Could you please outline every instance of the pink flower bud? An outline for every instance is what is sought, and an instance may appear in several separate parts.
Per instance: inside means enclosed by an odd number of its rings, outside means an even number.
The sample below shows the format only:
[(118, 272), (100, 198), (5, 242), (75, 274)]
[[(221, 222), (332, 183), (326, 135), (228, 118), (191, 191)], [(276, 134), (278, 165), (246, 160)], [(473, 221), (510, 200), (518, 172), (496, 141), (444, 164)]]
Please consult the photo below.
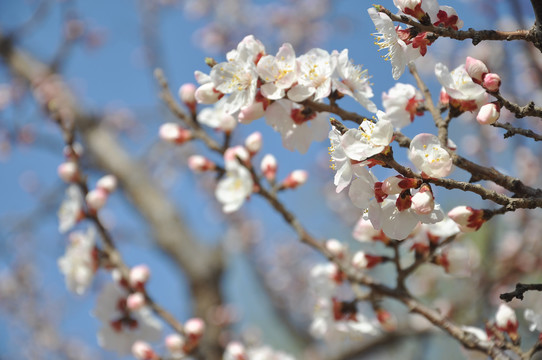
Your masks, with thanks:
[(148, 343), (141, 341), (136, 341), (132, 346), (132, 353), (135, 358), (139, 360), (155, 360), (159, 358), (157, 354), (156, 354)]
[(295, 170), (289, 174), (283, 182), (282, 187), (282, 188), (291, 189), (297, 188), (297, 187), (302, 185), (307, 181), (308, 177), (308, 173), (304, 170)]
[(352, 261), (352, 265), (356, 268), (361, 270), (365, 269), (369, 269), (377, 265), (382, 262), (382, 257), (380, 256), (369, 255), (362, 251), (359, 251), (353, 256)]
[(94, 211), (98, 211), (99, 210), (104, 206), (106, 202), (108, 197), (108, 193), (102, 189), (98, 188), (88, 192), (85, 199), (88, 206), (90, 210)]
[(105, 191), (110, 194), (111, 193), (117, 188), (117, 180), (115, 176), (113, 175), (106, 175), (99, 179), (97, 183), (97, 188), (101, 189)]
[(235, 118), (231, 115), (227, 114), (222, 114), (224, 115), (220, 118), (220, 122), (218, 128), (222, 131), (226, 133), (229, 133), (234, 130), (237, 125), (237, 122)]
[(203, 156), (199, 155), (193, 155), (188, 158), (188, 165), (191, 170), (195, 172), (203, 172), (212, 170), (216, 168), (216, 164)]
[(428, 184), (423, 184), (420, 189), (411, 199), (411, 207), (416, 214), (421, 215), (429, 214), (433, 211), (435, 203), (434, 202), (434, 197), (432, 193), (431, 189)]
[(248, 162), (250, 158), (249, 152), (242, 146), (238, 145), (238, 146), (231, 147), (226, 150), (224, 154), (224, 160), (227, 162), (233, 161), (237, 161), (237, 158), (244, 162)]
[(264, 116), (265, 112), (264, 104), (258, 101), (254, 101), (251, 105), (241, 108), (240, 112), (238, 116), (238, 120), (240, 123), (247, 124), (251, 123), (251, 122)]
[(179, 89), (179, 97), (184, 104), (192, 111), (195, 111), (197, 102), (195, 97), (196, 87), (194, 84), (190, 83), (184, 83)]
[(260, 165), (260, 168), (263, 174), (268, 181), (274, 181), (276, 176), (277, 168), (277, 163), (276, 159), (273, 155), (269, 154), (266, 154), (263, 158)]
[(76, 163), (72, 161), (68, 161), (63, 163), (58, 166), (57, 171), (58, 174), (60, 178), (64, 181), (68, 183), (75, 182), (79, 179), (79, 172), (78, 168), (77, 163)]
[(474, 82), (478, 84), (482, 84), (483, 78), (489, 71), (486, 65), (481, 61), (471, 57), (467, 57), (466, 60), (465, 69)]
[(134, 311), (136, 311), (142, 308), (145, 304), (145, 297), (141, 292), (138, 292), (128, 295), (126, 304), (128, 309)]
[[(237, 342), (231, 342), (226, 346), (224, 359), (229, 358), (227, 359), (242, 360), (246, 360), (247, 356), (245, 348), (241, 343)], [(227, 353), (228, 357), (225, 357)]]
[(203, 335), (205, 328), (205, 324), (203, 320), (199, 318), (192, 318), (187, 321), (184, 326), (184, 330), (187, 336), (193, 341), (198, 339)]
[(359, 251), (354, 254), (354, 255), (352, 259), (352, 266), (357, 269), (366, 269), (368, 264), (368, 262), (364, 252), (363, 251)]
[(390, 195), (394, 194), (398, 194), (407, 189), (419, 187), (420, 180), (411, 178), (407, 178), (400, 175), (395, 176), (389, 177), (382, 182), (381, 189), (384, 194)]
[(166, 123), (160, 126), (159, 135), (162, 140), (166, 141), (171, 143), (180, 144), (184, 143), (192, 138), (192, 134), (191, 131), (183, 128), (179, 125), (174, 123)]
[(461, 231), (466, 232), (473, 232), (479, 229), (485, 221), (483, 218), (484, 213), (483, 210), (477, 210), (467, 206), (458, 206), (451, 210), (448, 215), (458, 226)]
[(505, 304), (501, 304), (495, 316), (495, 321), (497, 326), (499, 330), (503, 331), (509, 334), (513, 341), (517, 336), (518, 322), (514, 310)]
[(171, 354), (182, 354), (183, 352), (183, 348), (185, 344), (185, 340), (181, 335), (177, 334), (169, 334), (165, 339), (165, 345), (168, 350)]
[(500, 87), (501, 81), (500, 76), (497, 74), (493, 73), (489, 73), (484, 76), (482, 86), (489, 91), (492, 92), (498, 91)]
[(480, 124), (484, 125), (488, 125), (493, 124), (499, 119), (500, 115), (500, 105), (493, 103), (489, 103), (482, 106), (479, 111), (476, 119)]
[(224, 94), (223, 94), (215, 89), (213, 83), (209, 82), (204, 84), (197, 88), (194, 95), (197, 102), (201, 104), (213, 104), (217, 102)]
[(136, 289), (143, 288), (146, 283), (150, 277), (150, 270), (148, 266), (146, 265), (138, 265), (132, 268), (131, 269), (129, 275), (129, 282), (132, 287)]
[(344, 256), (346, 251), (346, 247), (339, 241), (336, 239), (330, 239), (325, 242), (325, 248), (335, 257), (342, 259)]
[(245, 146), (251, 155), (257, 154), (256, 153), (261, 149), (262, 145), (262, 134), (259, 132), (254, 132), (247, 137), (245, 141)]

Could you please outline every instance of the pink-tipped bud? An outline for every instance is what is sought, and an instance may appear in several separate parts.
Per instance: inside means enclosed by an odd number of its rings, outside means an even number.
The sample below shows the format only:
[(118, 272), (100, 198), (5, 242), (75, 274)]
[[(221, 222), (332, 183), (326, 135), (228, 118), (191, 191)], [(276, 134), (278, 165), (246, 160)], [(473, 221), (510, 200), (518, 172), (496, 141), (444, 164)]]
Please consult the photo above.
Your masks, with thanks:
[(142, 293), (138, 292), (128, 295), (126, 302), (128, 310), (136, 311), (140, 309), (145, 305), (146, 301), (145, 302), (145, 297)]
[(492, 92), (498, 91), (500, 87), (501, 81), (500, 76), (497, 74), (493, 73), (489, 73), (484, 76), (482, 86), (489, 91)]
[(466, 58), (465, 70), (475, 83), (482, 84), (483, 78), (489, 71), (486, 65), (481, 61), (477, 59), (470, 57)]
[(106, 204), (108, 196), (108, 193), (102, 189), (98, 188), (88, 192), (85, 199), (89, 209), (95, 212), (99, 210)]
[(152, 348), (148, 343), (141, 341), (136, 341), (132, 346), (132, 353), (135, 358), (139, 360), (155, 360), (159, 359), (158, 355), (154, 352)]
[(191, 139), (192, 135), (191, 131), (183, 128), (179, 125), (174, 123), (166, 123), (160, 126), (159, 135), (162, 140), (172, 143), (178, 144), (182, 144)]
[(434, 197), (431, 190), (430, 186), (426, 184), (423, 184), (420, 189), (411, 199), (411, 207), (414, 212), (419, 215), (425, 215), (431, 213), (434, 209)]
[(407, 178), (400, 175), (389, 177), (382, 182), (381, 189), (382, 192), (387, 195), (398, 194), (407, 189), (416, 188), (420, 183), (420, 179)]
[(276, 177), (277, 169), (278, 165), (277, 164), (276, 158), (272, 155), (270, 154), (266, 154), (263, 158), (260, 165), (260, 168), (265, 178), (269, 181), (274, 181)]
[(238, 116), (238, 121), (243, 124), (248, 124), (255, 120), (260, 118), (264, 116), (265, 110), (264, 103), (258, 101), (254, 101), (251, 105), (241, 108), (240, 112)]
[(197, 103), (204, 104), (213, 104), (217, 102), (224, 94), (216, 90), (212, 82), (210, 82), (202, 85), (197, 88), (194, 95)]
[(249, 153), (245, 147), (238, 145), (237, 146), (231, 147), (226, 150), (224, 154), (224, 160), (227, 162), (237, 161), (237, 159), (239, 159), (244, 162), (248, 162), (250, 160), (250, 156)]
[(364, 269), (369, 269), (373, 267), (382, 262), (382, 257), (378, 256), (370, 255), (362, 251), (357, 251), (354, 255), (352, 259), (352, 265), (357, 269), (363, 270)]
[(117, 186), (117, 180), (115, 176), (113, 175), (106, 175), (99, 179), (97, 183), (97, 188), (101, 189), (105, 191), (110, 194), (111, 193), (116, 190)]
[(225, 113), (221, 116), (218, 128), (218, 129), (226, 133), (229, 133), (234, 130), (237, 125), (237, 121), (232, 115), (226, 114)]
[(224, 359), (245, 360), (247, 359), (247, 356), (245, 348), (241, 343), (237, 342), (231, 342), (226, 346)]
[(444, 86), (441, 90), (439, 98), (439, 102), (444, 105), (448, 105), (450, 101), (450, 97), (448, 93), (445, 91)]
[(480, 124), (484, 125), (488, 125), (493, 124), (499, 119), (500, 115), (500, 106), (495, 103), (489, 103), (482, 106), (479, 111), (476, 119)]
[(184, 330), (187, 336), (193, 341), (199, 339), (203, 334), (205, 330), (205, 325), (204, 321), (200, 318), (192, 318), (187, 321), (184, 326)]
[(64, 181), (68, 183), (74, 182), (78, 181), (79, 177), (79, 170), (76, 162), (70, 161), (68, 161), (63, 163), (58, 166), (57, 171), (59, 177)]
[(461, 231), (466, 232), (473, 232), (479, 229), (485, 221), (484, 217), (483, 219), (484, 211), (482, 210), (476, 209), (466, 206), (458, 206), (451, 210), (448, 215), (458, 226)]
[(203, 156), (199, 155), (193, 155), (188, 158), (188, 165), (191, 170), (195, 172), (203, 172), (213, 170), (216, 168), (216, 164)]
[(325, 242), (325, 248), (335, 257), (340, 259), (344, 258), (345, 252), (346, 254), (346, 248), (341, 242), (336, 239), (330, 239)]
[(518, 338), (517, 329), (518, 331), (518, 322), (514, 310), (505, 304), (501, 304), (495, 316), (495, 322), (498, 329), (505, 332), (509, 334), (510, 338), (514, 341)]
[(129, 278), (129, 282), (132, 287), (136, 289), (142, 289), (150, 277), (150, 268), (146, 265), (138, 265), (130, 269)]
[(251, 155), (257, 154), (256, 153), (261, 149), (262, 145), (262, 134), (259, 132), (254, 132), (247, 137), (245, 141), (245, 146)]
[(197, 102), (195, 97), (196, 87), (194, 84), (190, 83), (184, 83), (179, 89), (179, 97), (184, 104), (193, 112), (194, 112), (196, 108)]
[(282, 187), (282, 188), (293, 189), (304, 184), (307, 180), (308, 179), (308, 175), (307, 171), (303, 170), (295, 170), (289, 174), (283, 182)]
[(181, 335), (177, 334), (169, 334), (165, 339), (165, 345), (169, 352), (173, 355), (179, 355), (183, 354), (183, 349), (185, 345), (186, 341), (185, 340)]

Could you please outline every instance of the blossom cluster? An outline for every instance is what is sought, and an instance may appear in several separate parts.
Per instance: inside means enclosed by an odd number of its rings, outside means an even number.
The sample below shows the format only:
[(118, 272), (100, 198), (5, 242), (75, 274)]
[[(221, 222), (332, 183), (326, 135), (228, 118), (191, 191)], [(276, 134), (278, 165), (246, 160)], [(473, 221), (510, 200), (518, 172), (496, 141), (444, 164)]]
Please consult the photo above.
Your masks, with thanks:
[[(387, 15), (378, 11), (379, 5), (368, 9), (369, 14), (378, 32), (375, 43), (382, 49), (388, 51), (384, 58), (390, 61), (392, 66), (392, 75), (395, 80), (399, 79), (403, 73), (406, 65), (421, 56), (425, 56), (427, 49), (434, 41), (429, 32), (421, 32), (416, 29), (409, 27), (404, 29), (399, 26), (395, 26), (391, 18)], [(400, 14), (414, 18), (424, 25), (433, 24), (431, 25), (459, 30), (463, 25), (463, 21), (460, 20), (455, 10), (449, 6), (439, 6), (437, 0), (394, 0), (394, 4), (400, 10)]]

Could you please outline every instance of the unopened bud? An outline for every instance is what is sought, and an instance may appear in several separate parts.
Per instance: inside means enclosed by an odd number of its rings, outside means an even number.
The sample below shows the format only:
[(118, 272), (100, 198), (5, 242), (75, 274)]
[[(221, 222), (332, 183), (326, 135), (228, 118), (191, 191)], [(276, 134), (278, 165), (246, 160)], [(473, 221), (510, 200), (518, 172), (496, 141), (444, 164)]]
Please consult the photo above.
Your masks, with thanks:
[(344, 257), (346, 251), (346, 247), (339, 241), (336, 239), (330, 239), (325, 242), (325, 247), (333, 256), (338, 258), (341, 259)]
[(136, 311), (142, 308), (145, 304), (145, 298), (143, 294), (139, 292), (138, 292), (128, 295), (126, 303), (129, 310)]
[(304, 170), (295, 170), (288, 175), (284, 181), (283, 180), (282, 188), (293, 189), (304, 184), (307, 181), (308, 177), (308, 173)]
[(192, 318), (187, 321), (184, 326), (184, 330), (187, 336), (192, 340), (198, 339), (203, 335), (205, 328), (205, 324), (203, 320), (199, 318)]
[(58, 174), (60, 178), (64, 181), (68, 183), (75, 182), (79, 179), (79, 172), (78, 168), (77, 163), (76, 163), (72, 161), (68, 161), (63, 163), (58, 166), (57, 171)]
[(224, 160), (227, 162), (237, 161), (237, 159), (239, 159), (244, 162), (248, 162), (250, 160), (250, 156), (249, 153), (245, 147), (238, 145), (237, 146), (231, 147), (227, 149), (224, 153)]
[(108, 193), (112, 193), (117, 187), (117, 180), (115, 176), (110, 174), (110, 175), (103, 176), (103, 177), (98, 180), (97, 184), (97, 188), (102, 189)]
[(172, 143), (178, 144), (182, 144), (191, 139), (192, 138), (192, 134), (190, 130), (185, 129), (179, 125), (174, 123), (166, 123), (160, 126), (159, 135), (162, 140)]
[(263, 158), (260, 165), (261, 170), (265, 178), (269, 181), (274, 181), (276, 177), (277, 167), (277, 163), (276, 159), (273, 155), (269, 154), (266, 154)]
[(451, 210), (448, 215), (458, 226), (461, 231), (466, 232), (473, 232), (479, 229), (485, 221), (483, 218), (484, 212), (483, 210), (479, 210), (466, 206), (458, 206)]
[(135, 358), (139, 360), (155, 360), (159, 358), (157, 354), (153, 351), (152, 347), (147, 343), (142, 341), (136, 341), (132, 346), (132, 353)]
[(357, 251), (354, 255), (352, 259), (352, 265), (356, 268), (361, 270), (364, 269), (369, 269), (373, 267), (382, 262), (382, 257), (380, 256), (369, 255), (362, 251)]
[(488, 125), (493, 124), (499, 119), (500, 115), (500, 105), (493, 103), (489, 103), (482, 106), (479, 111), (476, 119), (480, 124), (484, 125)]
[(486, 65), (481, 61), (477, 59), (470, 57), (466, 58), (465, 70), (475, 83), (482, 84), (483, 78), (489, 71)]
[(194, 112), (196, 108), (197, 102), (195, 97), (196, 87), (194, 84), (190, 83), (184, 83), (179, 89), (179, 97), (184, 104), (193, 112)]
[(99, 210), (106, 204), (108, 196), (108, 193), (102, 189), (98, 188), (88, 192), (85, 198), (87, 204), (90, 210), (94, 211), (98, 211)]
[(202, 85), (197, 88), (194, 95), (197, 102), (201, 104), (213, 104), (217, 102), (224, 94), (216, 90), (213, 83), (209, 82)]
[(240, 112), (238, 116), (238, 121), (243, 124), (248, 124), (255, 120), (260, 118), (264, 116), (265, 112), (264, 104), (258, 101), (254, 101), (251, 105), (241, 108)]
[(389, 177), (382, 182), (381, 188), (382, 192), (388, 195), (398, 194), (407, 189), (416, 188), (420, 183), (420, 179), (409, 178), (399, 175)]
[(518, 338), (517, 329), (518, 331), (518, 322), (514, 310), (505, 304), (501, 304), (495, 316), (495, 322), (498, 329), (505, 332), (509, 334), (510, 338), (514, 341)]
[(498, 91), (500, 87), (501, 81), (500, 76), (497, 74), (493, 73), (489, 73), (484, 76), (482, 86), (489, 91), (492, 92)]
[(245, 348), (241, 343), (237, 342), (231, 342), (226, 346), (224, 359), (245, 360), (247, 359), (247, 356)]
[(261, 149), (262, 145), (262, 134), (259, 132), (254, 132), (247, 137), (245, 141), (245, 146), (251, 155), (257, 154), (256, 153)]
[(174, 355), (183, 353), (183, 348), (185, 344), (185, 340), (181, 335), (177, 334), (169, 334), (165, 339), (165, 345), (169, 352)]
[(203, 156), (199, 155), (193, 155), (188, 158), (188, 165), (191, 170), (195, 172), (203, 172), (213, 170), (216, 168), (216, 164), (210, 160)]
[(430, 186), (426, 184), (423, 184), (420, 189), (411, 199), (411, 207), (414, 212), (419, 215), (425, 215), (430, 213), (433, 211), (435, 203), (434, 202), (434, 197), (431, 190)]
[(138, 265), (130, 269), (129, 278), (129, 282), (132, 287), (136, 289), (143, 288), (146, 283), (150, 277), (150, 268), (146, 265)]

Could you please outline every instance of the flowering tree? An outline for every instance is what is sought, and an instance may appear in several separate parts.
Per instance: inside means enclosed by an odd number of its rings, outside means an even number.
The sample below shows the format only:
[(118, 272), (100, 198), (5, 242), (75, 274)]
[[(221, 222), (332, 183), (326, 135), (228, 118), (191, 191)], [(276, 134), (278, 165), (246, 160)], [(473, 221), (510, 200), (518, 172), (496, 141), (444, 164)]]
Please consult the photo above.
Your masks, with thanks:
[[(173, 95), (165, 71), (157, 67), (153, 73), (167, 114), (152, 137), (160, 139), (161, 155), (190, 147), (191, 151), (175, 155), (182, 165), (197, 174), (213, 205), (224, 215), (238, 247), (247, 255), (266, 295), (306, 358), (344, 359), (370, 357), (374, 350), (389, 357), (403, 338), (422, 346), (425, 337), (445, 336), (460, 346), (463, 356), (502, 359), (530, 359), (542, 348), (538, 337), (529, 335), (516, 313), (521, 308), (529, 331), (542, 331), (539, 292), (539, 209), (542, 205), (536, 142), (541, 139), (539, 122), (542, 115), (537, 92), (524, 94), (515, 89), (513, 69), (491, 72), (491, 58), (498, 48), (467, 55), (451, 69), (431, 52), (440, 42), (469, 40), (477, 47), (507, 41), (524, 45), (521, 55), (534, 79), (542, 74), (539, 60), (542, 49), (541, 6), (533, 0), (534, 25), (529, 29), (508, 31), (463, 29), (468, 20), (453, 8), (433, 0), (394, 0), (392, 4), (370, 6), (364, 16), (376, 27), (375, 42), (390, 64), (392, 79), (403, 82), (409, 71), (413, 83), (395, 82), (377, 102), (373, 89), (382, 74), (373, 77), (350, 57), (348, 49), (302, 48), (311, 42), (300, 35), (275, 49), (249, 34), (224, 54), (205, 60), (206, 71), (195, 70), (195, 83), (178, 84), (179, 92)], [(193, 358), (210, 359), (293, 359), (277, 344), (271, 348), (265, 336), (259, 339), (235, 332), (236, 312), (229, 306), (222, 281), (228, 266), (228, 234), (213, 244), (197, 239), (157, 177), (125, 150), (101, 115), (85, 110), (58, 70), (68, 46), (86, 35), (80, 22), (69, 20), (66, 38), (52, 64), (44, 63), (20, 47), (17, 32), (0, 35), (0, 56), (13, 81), (4, 88), (4, 107), (16, 106), (26, 89), (62, 135), (64, 159), (57, 168), (58, 176), (66, 183), (65, 197), (58, 211), (59, 231), (70, 239), (58, 264), (68, 290), (81, 296), (98, 286), (93, 315), (100, 322), (97, 344), (111, 352), (144, 360)], [(150, 289), (151, 266), (128, 262), (110, 223), (107, 206), (119, 187), (148, 224), (153, 242), (182, 270), (192, 302), (190, 314), (181, 319), (160, 302), (160, 289)], [(280, 134), (284, 149), (310, 157), (309, 149), (329, 142), (330, 171), (325, 172), (333, 190), (310, 196), (310, 207), (319, 207), (327, 201), (339, 219), (330, 230), (319, 234), (317, 225), (305, 223), (290, 201), (312, 181), (314, 173), (304, 163), (294, 164), (273, 151), (264, 154), (264, 135), (259, 130), (246, 134), (243, 128), (262, 123)], [(263, 233), (256, 225), (259, 211), (245, 211), (247, 201), (257, 199), (285, 222), (300, 244), (290, 244), (274, 259), (266, 249), (270, 241), (253, 241)], [(6, 303), (36, 296), (26, 268), (13, 266), (0, 294)], [(326, 13), (313, 10), (298, 19), (270, 12), (268, 27), (280, 18), (286, 24), (314, 24)], [(83, 358), (58, 334), (42, 347), (68, 358)], [(219, 31), (212, 27), (203, 31), (208, 44), (229, 44), (236, 34), (224, 31), (222, 41), (216, 40)], [(211, 11), (210, 2), (185, 2), (194, 11)], [(504, 143), (510, 153), (497, 156), (485, 152)], [(103, 173), (94, 182), (89, 175), (94, 165)], [(38, 334), (43, 318), (28, 326)], [(163, 5), (148, 2), (144, 11)], [(183, 196), (191, 202), (190, 189), (183, 189)], [(316, 7), (320, 10), (331, 4), (323, 2)], [(153, 68), (159, 60), (150, 57)], [(352, 236), (342, 234), (344, 226)]]

